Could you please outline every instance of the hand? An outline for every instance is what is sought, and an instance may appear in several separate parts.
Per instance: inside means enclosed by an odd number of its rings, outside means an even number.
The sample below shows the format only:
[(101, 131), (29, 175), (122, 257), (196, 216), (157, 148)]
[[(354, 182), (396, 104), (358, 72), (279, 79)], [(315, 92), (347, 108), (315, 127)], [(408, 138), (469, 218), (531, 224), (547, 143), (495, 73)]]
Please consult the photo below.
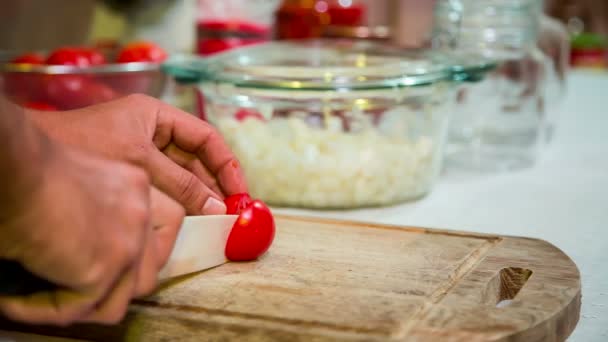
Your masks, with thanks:
[(247, 192), (247, 186), (237, 160), (218, 132), (208, 124), (195, 117), (147, 96), (133, 95), (118, 100), (87, 108), (62, 113), (30, 112), (29, 116), (50, 136), (61, 141), (99, 153), (110, 158), (129, 161), (147, 170), (151, 177), (153, 184), (182, 204), (190, 215), (223, 214), (227, 210), (222, 200), (225, 196), (237, 193)]
[(184, 209), (170, 198), (151, 187), (145, 171), (130, 165), (91, 157), (79, 151), (63, 148), (53, 148), (42, 168), (42, 183), (29, 194), (22, 194), (27, 206), (21, 205), (0, 223), (0, 258), (19, 262), (30, 272), (59, 286), (58, 290), (25, 297), (0, 297), (0, 312), (11, 319), (28, 323), (65, 325), (77, 322), (115, 323), (121, 320), (131, 299), (148, 294), (157, 286), (156, 276), (169, 257), (184, 216)]

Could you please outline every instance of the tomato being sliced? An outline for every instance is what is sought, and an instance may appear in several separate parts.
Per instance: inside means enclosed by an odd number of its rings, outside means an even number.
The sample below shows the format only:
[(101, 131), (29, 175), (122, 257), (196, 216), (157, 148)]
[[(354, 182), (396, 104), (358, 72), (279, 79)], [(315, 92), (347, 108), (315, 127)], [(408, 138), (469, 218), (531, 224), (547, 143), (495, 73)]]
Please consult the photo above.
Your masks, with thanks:
[(120, 52), (117, 58), (118, 63), (145, 62), (160, 63), (167, 59), (167, 53), (161, 47), (154, 43), (146, 41), (138, 41), (125, 45), (124, 47)]
[(228, 260), (235, 261), (250, 261), (258, 258), (268, 251), (275, 237), (275, 224), (273, 216), (269, 208), (261, 200), (255, 200), (241, 210), (238, 218), (233, 226), (228, 239), (225, 250), (225, 254)]
[(253, 201), (249, 194), (245, 193), (242, 193), (229, 196), (224, 200), (227, 208), (227, 215), (239, 215), (241, 212), (243, 210), (250, 205)]

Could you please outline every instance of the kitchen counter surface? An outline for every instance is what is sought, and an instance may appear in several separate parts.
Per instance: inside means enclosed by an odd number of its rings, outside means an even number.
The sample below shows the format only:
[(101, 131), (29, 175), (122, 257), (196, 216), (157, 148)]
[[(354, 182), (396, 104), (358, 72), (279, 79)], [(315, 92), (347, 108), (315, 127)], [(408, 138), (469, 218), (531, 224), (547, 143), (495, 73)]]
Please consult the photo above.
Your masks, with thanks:
[(567, 95), (560, 108), (560, 118), (555, 139), (535, 167), (522, 171), (489, 175), (454, 175), (447, 170), (430, 195), (419, 201), (392, 207), (347, 211), (315, 211), (284, 209), (275, 209), (276, 213), (306, 215), (391, 224), (463, 230), (486, 233), (534, 237), (548, 241), (560, 248), (576, 262), (582, 274), (582, 289), (583, 303), (580, 322), (569, 341), (608, 341), (608, 110), (608, 74), (589, 71), (575, 71), (570, 74)]

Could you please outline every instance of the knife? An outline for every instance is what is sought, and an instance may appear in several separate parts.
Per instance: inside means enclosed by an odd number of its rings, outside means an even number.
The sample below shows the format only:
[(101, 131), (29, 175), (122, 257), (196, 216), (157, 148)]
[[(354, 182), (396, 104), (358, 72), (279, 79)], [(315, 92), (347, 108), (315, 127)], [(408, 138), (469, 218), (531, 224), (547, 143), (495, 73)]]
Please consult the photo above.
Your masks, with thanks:
[[(221, 265), (228, 261), (225, 256), (225, 247), (233, 225), (238, 217), (237, 215), (217, 215), (213, 216), (196, 216), (186, 217), (181, 227), (172, 252), (167, 262), (158, 275), (160, 281), (179, 276), (201, 271)], [(40, 292), (57, 290), (58, 286), (29, 272), (17, 262), (5, 260), (0, 260), (0, 296), (28, 296)]]
[(183, 223), (168, 261), (158, 275), (160, 280), (201, 271), (221, 265), (227, 262), (225, 254), (225, 249), (228, 238), (234, 224), (239, 215), (216, 215), (214, 216), (206, 216), (186, 217)]

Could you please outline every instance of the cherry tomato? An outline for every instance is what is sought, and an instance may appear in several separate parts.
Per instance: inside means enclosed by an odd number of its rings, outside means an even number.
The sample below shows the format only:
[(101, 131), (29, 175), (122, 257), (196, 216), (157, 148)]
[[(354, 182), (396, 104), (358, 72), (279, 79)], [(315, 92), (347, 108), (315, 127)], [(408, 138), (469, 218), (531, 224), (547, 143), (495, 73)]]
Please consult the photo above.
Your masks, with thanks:
[(225, 198), (224, 202), (227, 208), (227, 215), (237, 215), (241, 213), (241, 211), (248, 207), (253, 201), (249, 194), (245, 193), (238, 194), (232, 195)]
[[(18, 103), (22, 103), (32, 101), (36, 102), (42, 99), (37, 95), (40, 95), (43, 85), (41, 75), (31, 73), (11, 72), (7, 72), (2, 75), (4, 91), (8, 97)], [(22, 64), (39, 65), (44, 64), (44, 57), (36, 53), (27, 53), (17, 57), (10, 61), (10, 63), (17, 64)]]
[(91, 66), (96, 66), (106, 64), (106, 59), (104, 55), (98, 50), (93, 48), (84, 48), (82, 52), (88, 59), (90, 63)]
[(252, 109), (242, 108), (240, 109), (239, 109), (235, 115), (235, 118), (239, 121), (243, 121), (249, 118), (254, 119), (260, 120), (261, 121), (265, 121), (264, 117), (257, 111)]
[(45, 63), (45, 59), (42, 55), (35, 53), (28, 53), (19, 56), (10, 61), (12, 62), (10, 63), (17, 64), (29, 64), (40, 65)]
[(54, 65), (69, 65), (81, 67), (88, 67), (92, 65), (89, 54), (86, 50), (82, 48), (72, 47), (63, 47), (53, 51), (48, 57), (45, 64)]
[(269, 208), (261, 200), (255, 200), (240, 212), (239, 216), (233, 226), (228, 239), (225, 250), (225, 254), (228, 260), (235, 261), (249, 261), (257, 259), (267, 251), (273, 242), (275, 234), (275, 224), (273, 216)]
[(47, 101), (52, 104), (63, 110), (68, 110), (80, 108), (99, 103), (105, 102), (117, 98), (119, 95), (112, 88), (85, 75), (54, 75), (47, 78), (45, 91)]
[(41, 111), (56, 111), (59, 109), (54, 106), (50, 104), (43, 102), (28, 102), (24, 104), (23, 103), (23, 107), (31, 109), (33, 109)]
[(117, 58), (117, 63), (144, 62), (148, 62), (159, 63), (164, 61), (167, 57), (167, 53), (160, 47), (156, 44), (151, 42), (143, 41), (138, 41), (126, 45), (120, 52)]
[(44, 79), (41, 74), (25, 72), (27, 73), (15, 72), (6, 72), (0, 76), (2, 79), (4, 93), (12, 100), (17, 103), (34, 102), (44, 102)]

